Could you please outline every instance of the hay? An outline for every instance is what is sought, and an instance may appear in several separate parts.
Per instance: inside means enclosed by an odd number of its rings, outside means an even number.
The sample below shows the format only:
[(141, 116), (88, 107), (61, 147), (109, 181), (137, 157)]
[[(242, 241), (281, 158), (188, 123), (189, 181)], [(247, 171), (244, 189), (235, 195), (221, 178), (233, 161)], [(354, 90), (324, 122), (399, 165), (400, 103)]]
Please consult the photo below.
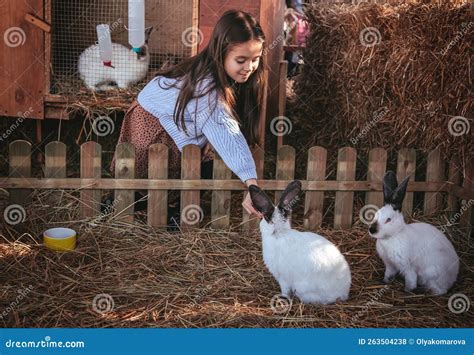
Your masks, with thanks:
[(119, 111), (126, 111), (135, 99), (138, 93), (144, 85), (127, 89), (114, 89), (106, 91), (93, 91), (88, 89), (82, 88), (76, 91), (75, 95), (63, 95), (64, 102), (64, 106), (69, 114), (78, 113), (87, 117), (95, 113), (99, 113)]
[[(349, 232), (322, 228), (319, 232), (338, 245), (351, 265), (353, 282), (349, 301), (327, 306), (304, 305), (295, 300), (290, 310), (281, 314), (275, 314), (270, 306), (271, 298), (279, 292), (278, 286), (263, 265), (261, 253), (261, 242), (257, 233), (245, 238), (237, 230), (217, 231), (205, 228), (188, 233), (171, 233), (150, 228), (142, 223), (127, 224), (106, 216), (99, 220), (81, 220), (78, 216), (78, 201), (73, 192), (55, 191), (62, 194), (60, 207), (48, 206), (49, 192), (35, 193), (32, 205), (27, 207), (27, 220), (24, 225), (14, 227), (5, 224), (0, 242), (0, 310), (10, 310), (0, 321), (1, 326), (8, 327), (465, 327), (473, 324), (474, 318), (472, 312), (457, 314), (450, 312), (447, 306), (449, 295), (438, 297), (404, 293), (401, 279), (386, 287), (380, 281), (383, 277), (383, 265), (375, 255), (374, 242), (367, 235), (365, 226), (359, 223)], [(472, 246), (463, 232), (454, 227), (448, 232), (462, 260), (460, 280), (449, 294), (462, 293), (471, 298), (474, 294), (473, 278), (474, 262)], [(60, 225), (73, 228), (79, 233), (78, 246), (74, 252), (61, 254), (50, 251), (42, 245), (40, 235), (47, 228)], [(113, 298), (113, 307), (109, 312), (101, 313), (93, 309), (93, 298), (104, 293)], [(105, 310), (112, 304), (103, 298), (97, 305), (97, 310)], [(6, 204), (6, 194), (0, 192), (0, 204)], [(302, 220), (301, 216), (294, 216), (295, 225)]]
[[(396, 5), (363, 3), (358, 5), (314, 4), (307, 9), (307, 16), (311, 26), (311, 34), (307, 41), (307, 47), (303, 54), (305, 63), (294, 85), (295, 95), (289, 98), (287, 114), (293, 123), (292, 141), (300, 142), (301, 150), (314, 145), (329, 147), (354, 146), (358, 148), (380, 147), (394, 149), (413, 147), (427, 151), (438, 147), (445, 156), (451, 157), (453, 152), (457, 152), (462, 160), (474, 153), (474, 141), (472, 137), (473, 116), (472, 77), (472, 34), (474, 30), (469, 4), (464, 1), (411, 1)], [(365, 44), (379, 43), (372, 46), (363, 45), (360, 37), (363, 30), (372, 27), (379, 31), (380, 38), (373, 29), (364, 40)], [(465, 134), (454, 135), (449, 131), (450, 120), (459, 115), (464, 121), (451, 121), (453, 132)]]

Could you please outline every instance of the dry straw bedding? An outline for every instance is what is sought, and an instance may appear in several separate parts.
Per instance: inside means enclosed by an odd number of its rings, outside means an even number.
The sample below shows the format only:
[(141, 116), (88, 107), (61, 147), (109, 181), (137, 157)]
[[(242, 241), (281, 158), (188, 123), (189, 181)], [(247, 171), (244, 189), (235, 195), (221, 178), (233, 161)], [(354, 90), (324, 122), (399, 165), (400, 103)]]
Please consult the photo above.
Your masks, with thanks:
[[(78, 219), (78, 200), (63, 190), (62, 207), (46, 206), (46, 191), (36, 196), (32, 205), (26, 208), (28, 218), (23, 225), (12, 226), (4, 224), (0, 241), (0, 311), (9, 310), (0, 318), (1, 326), (12, 327), (465, 327), (472, 326), (474, 319), (472, 311), (454, 315), (447, 306), (450, 294), (463, 293), (472, 299), (474, 292), (473, 284), (474, 254), (466, 233), (454, 227), (449, 230), (449, 235), (462, 259), (459, 281), (448, 295), (438, 297), (403, 292), (403, 281), (399, 279), (389, 286), (382, 284), (383, 265), (375, 253), (375, 244), (367, 234), (366, 226), (357, 221), (353, 229), (344, 232), (325, 228), (317, 231), (339, 246), (350, 264), (353, 279), (349, 301), (326, 306), (304, 305), (295, 299), (290, 310), (281, 314), (275, 313), (270, 306), (272, 297), (279, 292), (278, 286), (263, 264), (260, 237), (257, 231), (249, 236), (244, 236), (236, 229), (216, 231), (206, 227), (190, 232), (172, 233), (148, 227), (138, 219), (134, 224), (126, 224), (108, 215), (94, 221)], [(52, 226), (68, 226), (79, 232), (78, 246), (74, 252), (62, 254), (48, 250), (41, 243), (41, 233)], [(113, 307), (109, 312), (101, 313), (94, 310), (93, 301), (96, 295), (109, 294), (113, 300)], [(302, 219), (296, 214), (294, 224), (298, 227)], [(104, 310), (104, 304), (98, 304), (98, 310)], [(441, 223), (433, 218), (432, 223)]]

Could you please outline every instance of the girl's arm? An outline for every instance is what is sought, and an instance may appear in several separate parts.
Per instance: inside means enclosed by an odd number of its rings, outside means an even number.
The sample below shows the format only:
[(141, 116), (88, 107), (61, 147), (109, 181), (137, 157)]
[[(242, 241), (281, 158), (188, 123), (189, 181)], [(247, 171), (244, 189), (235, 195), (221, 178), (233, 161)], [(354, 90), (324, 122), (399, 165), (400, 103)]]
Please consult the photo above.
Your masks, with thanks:
[(246, 140), (242, 133), (238, 124), (223, 108), (216, 108), (216, 112), (210, 117), (197, 117), (197, 121), (201, 123), (202, 132), (230, 170), (234, 172), (239, 178), (244, 183), (248, 186), (253, 183), (256, 183), (257, 177), (256, 168), (254, 160)]

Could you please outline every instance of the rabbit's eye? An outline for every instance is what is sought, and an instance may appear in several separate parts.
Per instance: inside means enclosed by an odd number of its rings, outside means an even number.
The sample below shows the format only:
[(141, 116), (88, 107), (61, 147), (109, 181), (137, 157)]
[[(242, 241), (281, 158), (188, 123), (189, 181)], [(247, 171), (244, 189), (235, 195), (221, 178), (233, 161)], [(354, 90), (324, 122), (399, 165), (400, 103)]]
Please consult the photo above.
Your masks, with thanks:
[(385, 222), (385, 224), (391, 222), (391, 218), (387, 218)]

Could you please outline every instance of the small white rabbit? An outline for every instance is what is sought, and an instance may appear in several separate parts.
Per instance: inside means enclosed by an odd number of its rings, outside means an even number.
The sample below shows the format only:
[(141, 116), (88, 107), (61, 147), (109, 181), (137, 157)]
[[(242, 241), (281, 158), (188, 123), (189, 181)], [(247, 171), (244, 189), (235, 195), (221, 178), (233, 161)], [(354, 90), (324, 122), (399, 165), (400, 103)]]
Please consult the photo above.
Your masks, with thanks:
[(81, 78), (89, 89), (96, 90), (103, 90), (116, 88), (109, 83), (115, 82), (119, 88), (127, 88), (133, 84), (145, 78), (148, 71), (150, 60), (150, 56), (148, 48), (148, 40), (150, 35), (153, 30), (153, 26), (145, 30), (145, 45), (140, 48), (140, 52), (134, 52), (130, 49), (120, 44), (112, 43), (112, 67), (104, 65), (100, 58), (100, 53), (98, 44), (94, 44), (83, 51), (80, 56), (78, 63), (78, 70)]
[(406, 178), (398, 185), (394, 171), (388, 171), (384, 177), (383, 184), (384, 206), (378, 210), (369, 229), (369, 234), (376, 239), (376, 251), (385, 264), (384, 283), (390, 283), (398, 272), (405, 277), (405, 291), (409, 292), (413, 290), (419, 285), (427, 289), (435, 295), (445, 294), (456, 281), (459, 268), (459, 259), (453, 246), (443, 233), (433, 226), (426, 223), (418, 223), (406, 224), (401, 211), (402, 204), (407, 188), (409, 177)]
[(264, 217), (259, 224), (262, 237), (262, 246), (264, 263), (280, 285), (282, 295), (289, 298), (294, 293), (303, 303), (314, 303), (327, 304), (335, 302), (339, 299), (344, 300), (348, 299), (351, 282), (351, 273), (347, 262), (336, 246), (320, 235), (309, 232), (302, 232), (292, 229), (288, 220), (288, 215), (296, 201), (301, 190), (301, 182), (296, 180), (291, 182), (283, 193), (277, 207), (274, 206), (270, 198), (256, 185), (250, 185), (249, 190), (253, 205)]

